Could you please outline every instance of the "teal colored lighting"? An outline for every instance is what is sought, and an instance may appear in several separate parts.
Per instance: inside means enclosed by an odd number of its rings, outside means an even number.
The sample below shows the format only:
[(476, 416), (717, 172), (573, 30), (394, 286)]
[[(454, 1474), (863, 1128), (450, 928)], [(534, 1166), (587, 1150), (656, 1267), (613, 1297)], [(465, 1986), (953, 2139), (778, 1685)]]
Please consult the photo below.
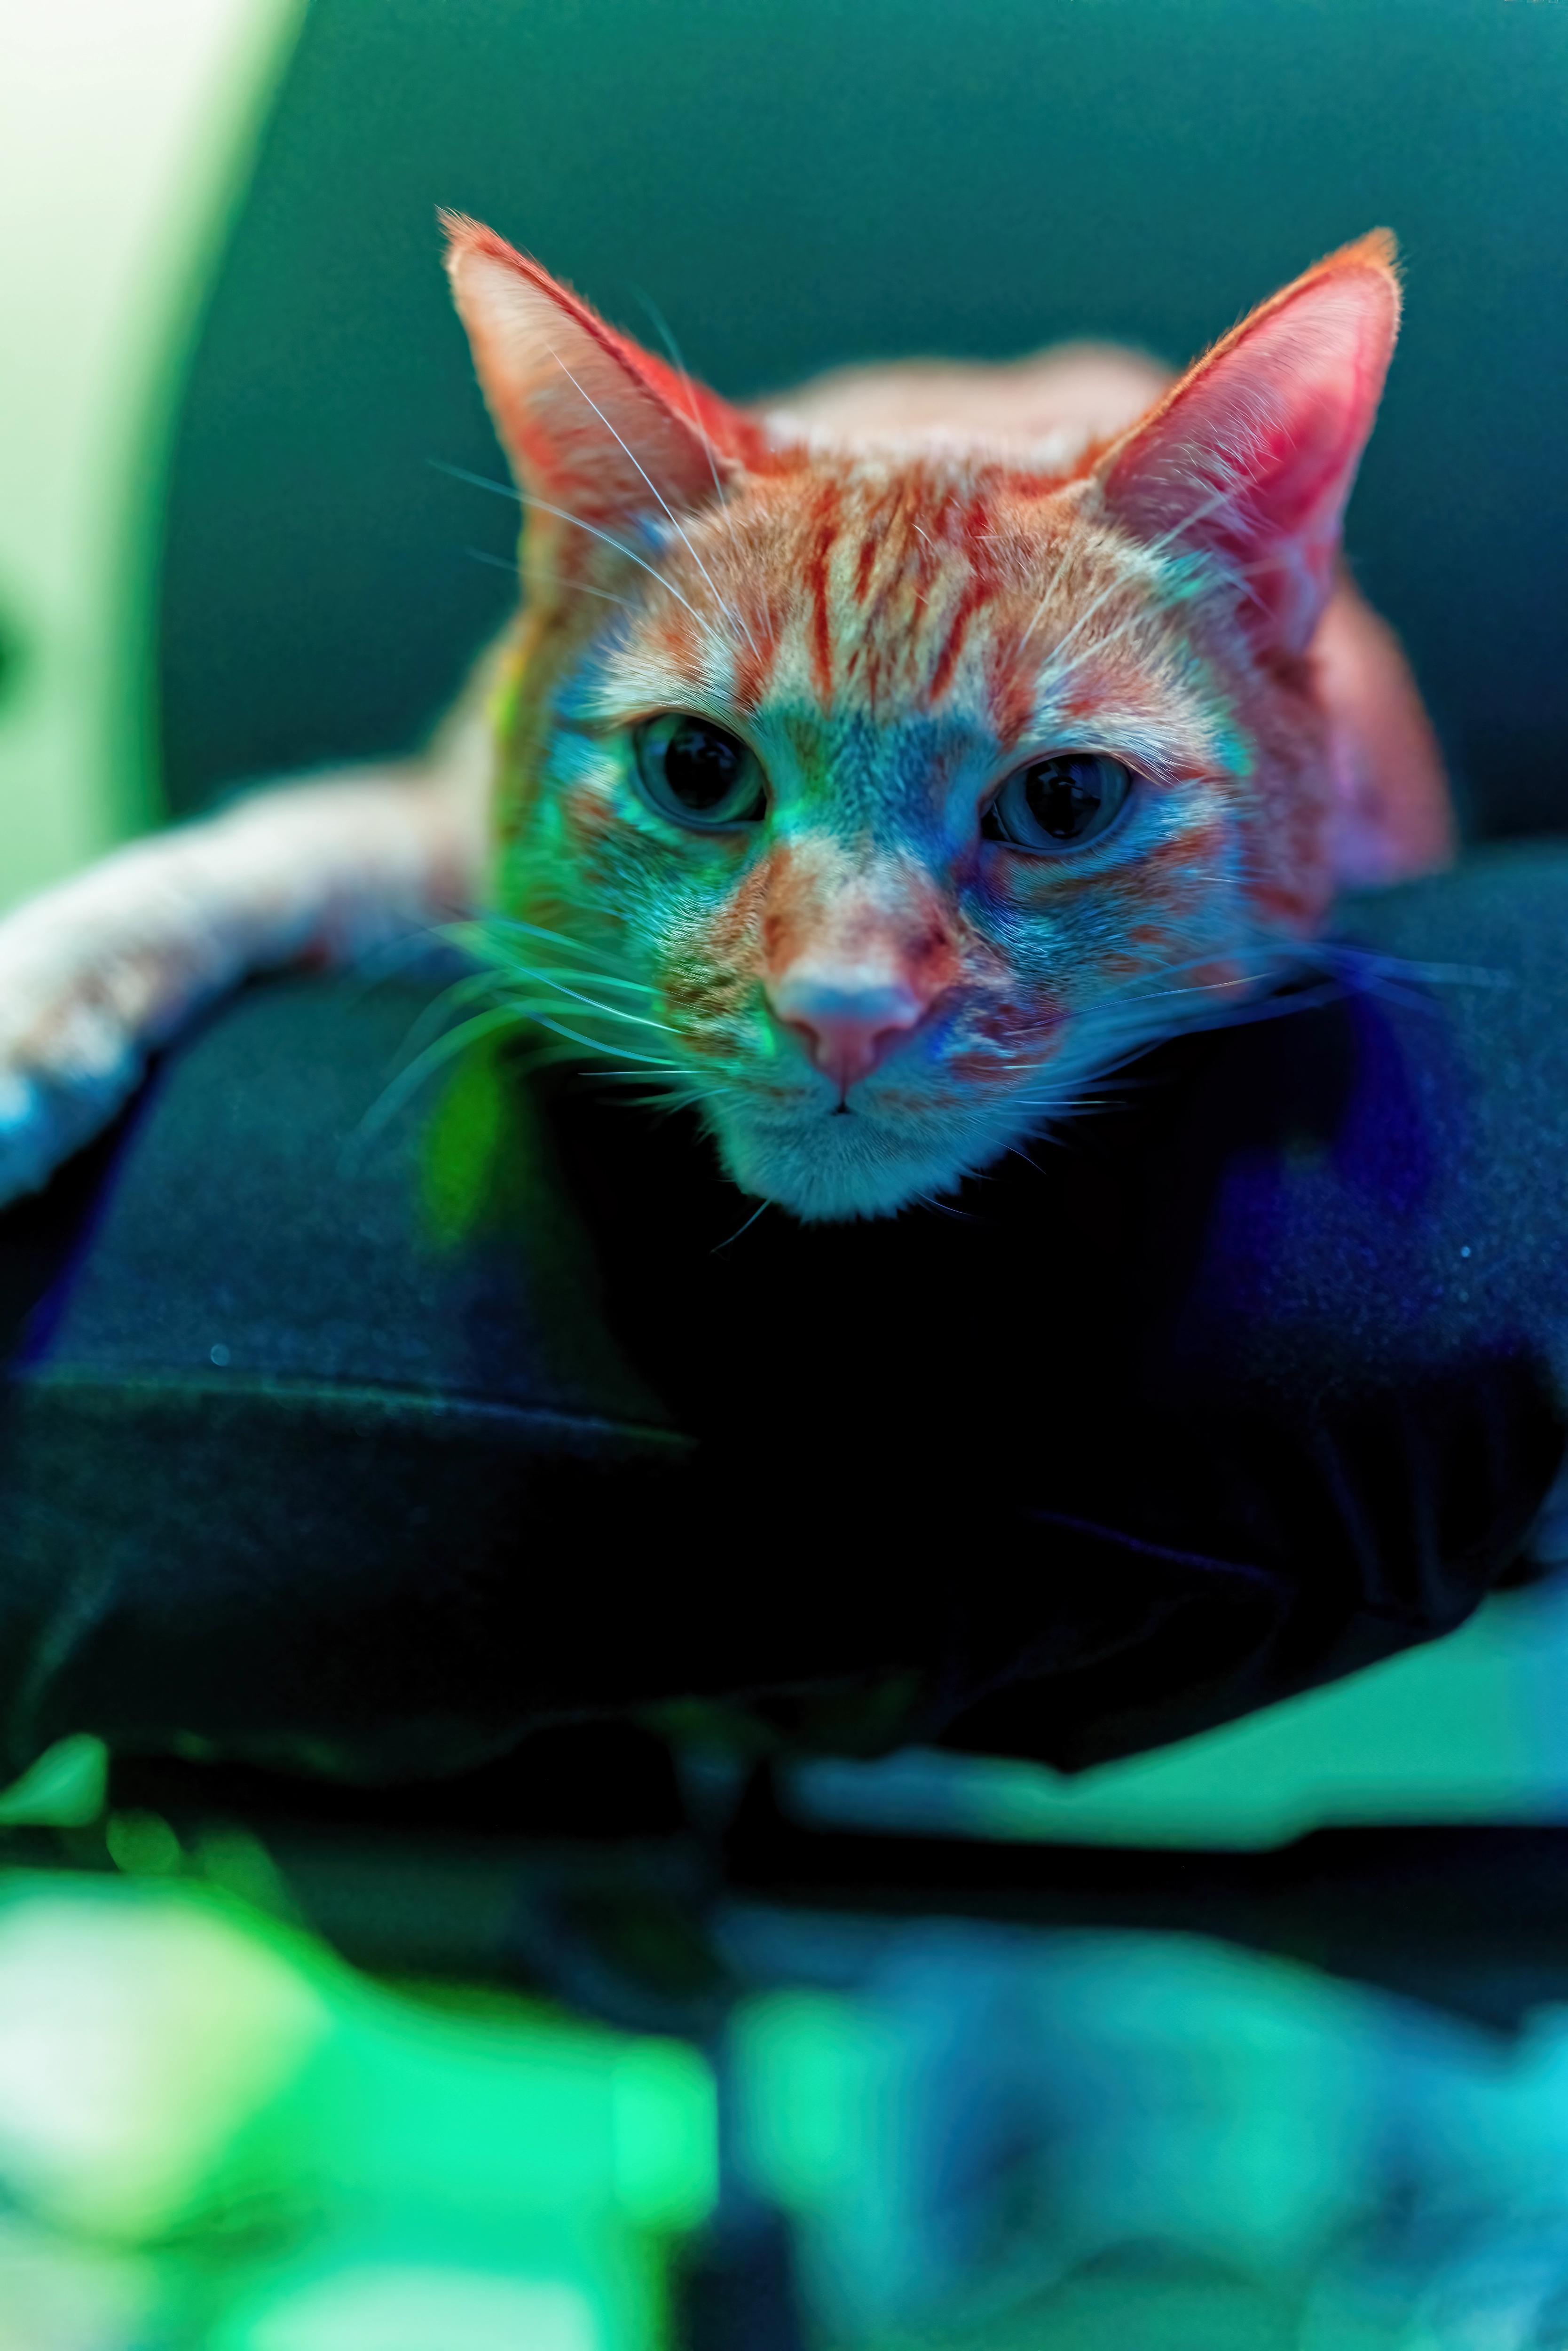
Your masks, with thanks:
[(342, 2268), (304, 2283), (287, 2286), (225, 2325), (213, 2351), (604, 2351), (605, 2335), (591, 2296), (566, 2282), (490, 2275), (437, 2264), (387, 2263)]
[(1495, 1595), (1459, 1630), (1347, 1677), (1178, 1743), (1068, 1777), (1029, 1762), (906, 1749), (879, 1762), (810, 1761), (792, 1770), (790, 1806), (807, 1818), (892, 1830), (1137, 1847), (1270, 1848), (1323, 1826), (1354, 1823), (1568, 1821), (1568, 1743), (1560, 1696), (1568, 1672), (1568, 1583)]
[[(172, 2309), (193, 2286), (161, 2250), (170, 2238), (204, 2248), (224, 2273), (198, 2320), (157, 2340), (245, 2351), (650, 2351), (665, 2342), (670, 2240), (703, 2225), (717, 2198), (717, 2127), (715, 2081), (702, 2053), (674, 2041), (636, 2038), (549, 2011), (507, 1992), (395, 1991), (357, 1975), (310, 1938), (189, 1878), (171, 1883), (154, 1815), (114, 1813), (126, 1877), (11, 1873), (0, 1889), (0, 2193), (57, 2247), (90, 2244), (138, 2258)], [(8, 2350), (5, 2251), (0, 2244), (0, 2341)]]

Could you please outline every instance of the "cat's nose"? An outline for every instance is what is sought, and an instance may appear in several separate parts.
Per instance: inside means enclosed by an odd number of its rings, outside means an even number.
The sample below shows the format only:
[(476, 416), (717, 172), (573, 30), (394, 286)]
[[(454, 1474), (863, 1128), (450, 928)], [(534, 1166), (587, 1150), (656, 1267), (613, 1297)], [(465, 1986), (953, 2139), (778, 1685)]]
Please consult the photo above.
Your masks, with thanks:
[(852, 976), (813, 973), (808, 970), (793, 972), (768, 987), (769, 1001), (779, 1021), (800, 1036), (815, 1066), (833, 1081), (841, 1093), (859, 1080), (870, 1074), (922, 1019), (928, 1007), (909, 987), (895, 979), (858, 985)]

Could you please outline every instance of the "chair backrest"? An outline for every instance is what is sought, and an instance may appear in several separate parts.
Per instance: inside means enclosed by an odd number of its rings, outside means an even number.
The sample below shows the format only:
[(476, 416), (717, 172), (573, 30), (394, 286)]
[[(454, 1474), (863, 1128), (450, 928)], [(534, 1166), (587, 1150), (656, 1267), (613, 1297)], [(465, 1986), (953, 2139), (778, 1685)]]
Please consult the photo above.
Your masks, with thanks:
[(1481, 833), (1568, 823), (1568, 666), (1558, 649), (1568, 555), (1568, 9), (1514, 0), (1353, 0), (1260, 10), (1252, 0), (709, 0), (678, 12), (656, 0), (313, 0), (190, 378), (174, 467), (163, 609), (162, 683), (169, 799), (183, 811), (232, 781), (323, 759), (404, 747), (431, 721), (508, 600), (503, 560), (516, 523), (507, 506), (435, 470), (431, 460), (502, 474), (438, 266), (437, 203), (485, 216), (634, 330), (656, 340), (642, 296), (667, 318), (691, 366), (736, 396), (779, 388), (824, 364), (900, 352), (1008, 355), (1067, 334), (1111, 334), (1185, 359), (1316, 255), (1380, 222), (1401, 236), (1409, 273), (1406, 332), (1352, 512), (1349, 545), (1364, 588), (1404, 632)]

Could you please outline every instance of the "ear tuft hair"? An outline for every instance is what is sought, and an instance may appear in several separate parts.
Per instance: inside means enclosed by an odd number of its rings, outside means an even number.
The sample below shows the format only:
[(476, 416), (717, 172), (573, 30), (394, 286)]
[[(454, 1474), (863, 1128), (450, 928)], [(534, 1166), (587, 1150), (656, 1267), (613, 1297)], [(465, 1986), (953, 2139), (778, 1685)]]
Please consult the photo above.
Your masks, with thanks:
[(714, 499), (727, 474), (746, 461), (758, 430), (714, 394), (685, 379), (612, 328), (570, 289), (484, 225), (455, 212), (437, 215), (447, 238), (446, 266), (491, 416), (521, 486), (595, 524), (661, 508), (676, 514)]

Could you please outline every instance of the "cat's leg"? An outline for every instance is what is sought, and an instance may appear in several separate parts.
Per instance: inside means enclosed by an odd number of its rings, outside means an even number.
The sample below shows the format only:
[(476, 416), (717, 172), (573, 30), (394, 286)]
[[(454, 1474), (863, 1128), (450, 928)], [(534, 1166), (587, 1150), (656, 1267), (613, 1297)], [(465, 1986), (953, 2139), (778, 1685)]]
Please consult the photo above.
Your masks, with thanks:
[(1440, 751), (1422, 699), (1396, 636), (1343, 572), (1319, 624), (1312, 650), (1321, 697), (1330, 718), (1334, 809), (1331, 851), (1337, 887), (1343, 890), (1376, 888), (1441, 870), (1452, 861), (1458, 847), (1458, 823)]
[(486, 785), (477, 744), (465, 740), (442, 759), (405, 768), (368, 769), (260, 792), (215, 815), (133, 844), (0, 919), (0, 1203), (43, 1185), (56, 1167), (104, 1127), (139, 1085), (149, 1056), (201, 1008), (251, 974), (298, 963), (341, 961), (472, 905), (483, 861)]

